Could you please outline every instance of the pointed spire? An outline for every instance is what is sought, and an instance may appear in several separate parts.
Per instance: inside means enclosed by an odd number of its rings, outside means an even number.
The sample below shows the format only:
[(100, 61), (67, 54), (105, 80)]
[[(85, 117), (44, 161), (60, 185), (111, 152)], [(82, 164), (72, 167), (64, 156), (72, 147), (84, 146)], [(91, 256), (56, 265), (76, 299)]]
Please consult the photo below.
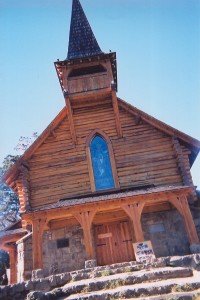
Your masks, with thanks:
[(101, 49), (100, 48), (94, 35), (90, 25), (84, 12), (79, 0), (73, 0), (71, 21), (70, 32), (69, 40), (68, 53), (67, 59), (72, 59), (76, 58), (87, 57), (97, 55), (102, 53)]

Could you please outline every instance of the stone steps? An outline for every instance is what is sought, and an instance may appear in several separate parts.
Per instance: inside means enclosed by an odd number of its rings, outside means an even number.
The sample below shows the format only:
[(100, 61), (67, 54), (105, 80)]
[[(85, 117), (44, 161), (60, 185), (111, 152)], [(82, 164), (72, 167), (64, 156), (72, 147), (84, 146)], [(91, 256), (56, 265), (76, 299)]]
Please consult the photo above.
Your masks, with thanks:
[[(192, 254), (194, 255), (158, 258), (150, 264), (152, 265), (138, 263), (134, 261), (92, 268), (52, 275), (48, 277), (42, 277), (41, 269), (34, 272), (38, 275), (35, 279), (9, 286), (0, 287), (0, 300), (37, 300), (86, 299), (91, 299), (95, 300), (102, 299), (120, 299), (120, 293), (123, 292), (125, 296), (121, 299), (149, 299), (155, 297), (151, 299), (160, 300), (157, 295), (162, 294), (163, 299), (171, 300), (174, 298), (165, 298), (175, 293), (172, 289), (178, 289), (182, 290), (178, 294), (184, 290), (185, 295), (191, 291), (187, 291), (189, 281), (193, 294), (200, 288), (200, 254)], [(191, 298), (182, 298), (179, 300), (185, 300)], [(159, 284), (163, 286), (160, 289)], [(144, 297), (142, 294), (144, 290)]]
[[(63, 300), (104, 300), (123, 299), (154, 300), (158, 300), (165, 299), (172, 300), (178, 299), (185, 300), (194, 299), (200, 295), (200, 276), (199, 271), (193, 276), (183, 278), (185, 274), (187, 277), (187, 272), (182, 268), (183, 277), (179, 277), (162, 280), (160, 276), (161, 274), (160, 272), (156, 273), (158, 274), (157, 281), (149, 281), (148, 277), (151, 272), (147, 273), (147, 278), (148, 282), (142, 282), (134, 284), (128, 285), (124, 285), (112, 288), (112, 282), (109, 289), (105, 289), (97, 291), (92, 291), (84, 292), (84, 287), (82, 293), (71, 294), (71, 295), (58, 298), (56, 299)], [(63, 288), (63, 292), (67, 293), (67, 285)], [(175, 270), (178, 271), (177, 275), (179, 275), (179, 271)]]
[[(60, 289), (56, 289), (52, 292), (48, 293), (49, 295), (53, 293), (55, 295), (62, 295), (66, 297), (60, 299), (101, 299), (109, 299), (117, 295), (118, 299), (119, 299), (121, 291), (126, 294), (131, 289), (131, 297), (136, 295), (139, 297), (143, 290), (144, 283), (147, 285), (151, 284), (144, 295), (150, 295), (151, 291), (152, 287), (159, 282), (170, 280), (176, 280), (179, 278), (183, 280), (185, 277), (186, 283), (189, 278), (193, 278), (193, 272), (190, 268), (176, 267), (161, 267), (163, 268), (151, 269), (145, 269), (137, 271), (125, 273), (119, 273), (117, 274), (93, 278), (70, 282)], [(158, 294), (159, 288), (159, 284), (156, 290), (156, 295)], [(166, 286), (168, 292), (172, 285), (170, 287)], [(165, 291), (165, 285), (162, 290)], [(173, 283), (174, 285), (177, 283)], [(59, 299), (58, 297), (55, 299)], [(200, 288), (200, 281), (199, 286)]]
[[(179, 292), (171, 294), (171, 293), (167, 295), (163, 295), (147, 297), (138, 298), (136, 299), (139, 300), (200, 300), (200, 289), (198, 289), (192, 292)], [(136, 298), (129, 298), (129, 300), (135, 300)], [(123, 299), (118, 299), (121, 300)]]
[(70, 272), (71, 280), (72, 281), (78, 281), (83, 279), (87, 279), (106, 276), (111, 275), (123, 273), (133, 272), (138, 271), (149, 268), (154, 269), (162, 267), (166, 267), (166, 262), (161, 260), (157, 260), (152, 263), (153, 264), (147, 266), (146, 264), (140, 264), (135, 261), (120, 263), (111, 265), (96, 267), (91, 269), (87, 269)]

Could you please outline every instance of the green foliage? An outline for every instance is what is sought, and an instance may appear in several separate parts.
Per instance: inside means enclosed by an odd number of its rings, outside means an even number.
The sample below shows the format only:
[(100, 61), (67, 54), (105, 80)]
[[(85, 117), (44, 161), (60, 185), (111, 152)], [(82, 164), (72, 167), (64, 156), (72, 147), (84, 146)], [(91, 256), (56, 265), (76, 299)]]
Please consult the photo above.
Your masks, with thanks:
[[(4, 183), (1, 179), (0, 182), (0, 231), (5, 229), (7, 227), (15, 222), (19, 219), (19, 203), (18, 196), (6, 185)], [(0, 167), (0, 179), (6, 171), (17, 161), (19, 157), (18, 155), (16, 156), (9, 155), (4, 159), (2, 167)]]
[(16, 147), (13, 149), (15, 150), (22, 154), (24, 153), (35, 140), (39, 136), (37, 132), (34, 132), (31, 137), (27, 137), (21, 136)]

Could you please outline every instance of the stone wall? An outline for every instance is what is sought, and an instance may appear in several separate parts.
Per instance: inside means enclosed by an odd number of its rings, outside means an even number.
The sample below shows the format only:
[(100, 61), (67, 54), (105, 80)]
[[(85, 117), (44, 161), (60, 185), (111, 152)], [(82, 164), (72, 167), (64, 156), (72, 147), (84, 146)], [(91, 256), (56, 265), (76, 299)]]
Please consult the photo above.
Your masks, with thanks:
[(85, 264), (86, 257), (85, 250), (83, 235), (83, 231), (79, 225), (73, 226), (53, 230), (45, 231), (43, 237), (43, 264), (46, 276), (47, 275), (76, 270), (83, 269)]
[(30, 233), (24, 237), (17, 242), (17, 265), (18, 263), (17, 272), (17, 281), (20, 282), (31, 279), (33, 265), (32, 250), (32, 233)]
[(183, 220), (180, 214), (175, 209), (170, 211), (153, 213), (143, 214), (141, 219), (144, 236), (145, 240), (151, 240), (152, 244), (156, 257), (168, 256), (175, 255), (185, 255), (190, 253), (189, 244), (187, 237)]
[[(195, 227), (196, 225), (197, 233), (200, 240), (200, 207), (198, 206), (194, 207), (196, 206), (191, 206), (191, 210), (193, 217), (195, 225)], [(198, 201), (199, 206), (200, 205), (200, 201)]]

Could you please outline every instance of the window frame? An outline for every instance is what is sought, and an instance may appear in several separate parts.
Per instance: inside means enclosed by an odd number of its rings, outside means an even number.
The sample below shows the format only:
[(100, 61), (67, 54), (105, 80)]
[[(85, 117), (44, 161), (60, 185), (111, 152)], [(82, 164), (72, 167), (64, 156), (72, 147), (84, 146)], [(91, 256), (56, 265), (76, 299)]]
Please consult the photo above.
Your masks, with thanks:
[[(95, 129), (89, 134), (86, 140), (86, 152), (88, 164), (88, 168), (90, 181), (91, 187), (92, 192), (99, 192), (104, 191), (115, 190), (116, 188), (120, 188), (119, 181), (117, 173), (116, 165), (114, 155), (114, 153), (111, 141), (107, 135), (106, 133), (99, 129)], [(90, 149), (90, 144), (93, 139), (96, 135), (98, 135), (102, 138), (104, 139), (107, 144), (109, 153), (111, 168), (113, 176), (114, 184), (114, 188), (107, 189), (101, 190), (97, 190), (96, 188), (94, 174), (92, 160)]]

